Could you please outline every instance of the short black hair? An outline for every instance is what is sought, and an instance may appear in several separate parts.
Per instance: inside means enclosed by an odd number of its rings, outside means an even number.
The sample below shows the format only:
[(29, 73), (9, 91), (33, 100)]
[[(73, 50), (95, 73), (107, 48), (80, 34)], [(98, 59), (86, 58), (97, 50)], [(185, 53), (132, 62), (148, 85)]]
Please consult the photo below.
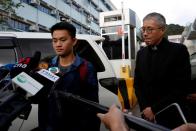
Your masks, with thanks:
[(57, 23), (50, 28), (50, 31), (52, 35), (54, 31), (57, 30), (67, 30), (73, 39), (74, 37), (75, 39), (76, 33), (76, 28), (71, 24), (67, 22), (61, 22)]

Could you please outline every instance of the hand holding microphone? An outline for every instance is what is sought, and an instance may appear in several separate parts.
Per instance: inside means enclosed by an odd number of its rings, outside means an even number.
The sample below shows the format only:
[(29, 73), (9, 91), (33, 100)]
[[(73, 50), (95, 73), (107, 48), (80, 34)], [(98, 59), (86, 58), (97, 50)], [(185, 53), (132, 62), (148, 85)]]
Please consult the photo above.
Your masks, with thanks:
[[(29, 78), (32, 78), (27, 74), (31, 74), (31, 72), (35, 71), (37, 68), (41, 57), (41, 53), (38, 51), (36, 51), (33, 56), (34, 57), (28, 57), (20, 59), (18, 63), (14, 65), (12, 70), (10, 72), (10, 76), (12, 79), (13, 80), (9, 82), (13, 84), (12, 85), (13, 89), (15, 89), (18, 87), (15, 85), (21, 86), (16, 83), (19, 82), (19, 81), (24, 83), (25, 82), (24, 80), (32, 81), (33, 80)], [(18, 90), (22, 92), (20, 93), (27, 94), (24, 91), (17, 89)]]
[[(31, 108), (31, 102), (27, 100), (24, 94), (24, 92), (21, 93), (21, 90), (14, 90), (6, 87), (12, 87), (12, 80), (10, 80), (9, 83), (4, 86), (0, 91), (0, 102), (1, 100), (0, 107), (0, 130), (4, 128), (5, 126), (10, 124), (15, 118), (21, 115), (21, 113), (25, 113), (25, 115), (23, 114), (23, 120), (24, 119), (28, 117), (28, 113), (26, 113), (26, 112), (30, 112)], [(27, 57), (23, 59), (13, 66), (12, 67), (10, 71), (10, 77), (14, 79), (16, 77), (22, 72), (23, 73), (29, 74), (37, 68), (40, 58), (41, 54), (40, 52), (36, 52), (33, 57)], [(24, 79), (22, 79), (20, 80), (24, 82)]]

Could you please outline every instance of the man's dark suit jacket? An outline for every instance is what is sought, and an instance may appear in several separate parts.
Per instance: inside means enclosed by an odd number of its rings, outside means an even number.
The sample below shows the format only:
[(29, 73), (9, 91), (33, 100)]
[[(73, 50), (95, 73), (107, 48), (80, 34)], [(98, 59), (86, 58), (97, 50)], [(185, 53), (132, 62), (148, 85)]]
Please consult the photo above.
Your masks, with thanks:
[(189, 54), (186, 47), (181, 44), (169, 42), (167, 39), (163, 38), (159, 45), (156, 47), (148, 46), (141, 49), (137, 54), (135, 74), (134, 82), (134, 86), (135, 90), (139, 103), (141, 111), (147, 107), (151, 107), (153, 112), (155, 113), (162, 109), (171, 103), (176, 102), (181, 103), (187, 93), (189, 85), (191, 78), (191, 69), (189, 57)]

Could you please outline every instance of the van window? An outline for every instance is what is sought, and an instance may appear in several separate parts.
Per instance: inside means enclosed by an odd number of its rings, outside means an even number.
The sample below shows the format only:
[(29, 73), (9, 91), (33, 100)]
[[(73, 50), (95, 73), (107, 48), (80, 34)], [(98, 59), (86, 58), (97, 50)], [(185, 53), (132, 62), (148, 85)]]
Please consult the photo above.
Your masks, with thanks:
[(76, 53), (83, 58), (84, 58), (92, 63), (95, 68), (97, 72), (101, 72), (105, 71), (105, 68), (102, 62), (97, 54), (94, 50), (89, 44), (86, 40), (78, 40), (75, 46), (74, 45), (74, 49), (75, 53)]
[(1, 37), (0, 40), (0, 49), (14, 48), (16, 45), (16, 39), (12, 37)]
[(4, 65), (5, 64), (11, 63), (15, 63), (17, 58), (16, 57), (15, 46), (16, 48), (16, 39), (13, 37), (0, 37), (0, 66)]
[(5, 64), (11, 63), (15, 63), (16, 59), (14, 49), (0, 49), (0, 66), (4, 65)]
[(33, 56), (36, 51), (40, 51), (41, 53), (41, 57), (43, 58), (51, 55), (55, 55), (55, 53), (52, 46), (52, 42), (51, 39), (18, 39), (18, 42), (21, 48), (22, 52), (24, 56), (25, 57), (29, 56), (29, 57)]

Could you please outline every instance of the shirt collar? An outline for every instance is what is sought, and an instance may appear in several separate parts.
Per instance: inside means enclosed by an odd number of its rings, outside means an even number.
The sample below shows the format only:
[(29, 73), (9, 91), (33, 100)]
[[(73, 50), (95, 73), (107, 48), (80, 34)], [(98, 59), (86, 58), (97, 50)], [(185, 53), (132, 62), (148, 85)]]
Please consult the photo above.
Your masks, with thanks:
[[(76, 53), (76, 56), (74, 62), (70, 65), (70, 69), (74, 69), (78, 67), (83, 61), (81, 57), (79, 57)], [(52, 59), (52, 65), (50, 66), (54, 66), (58, 67), (58, 64), (59, 58), (60, 57), (56, 56)]]
[(155, 51), (163, 49), (165, 44), (168, 43), (168, 40), (165, 38), (164, 37), (158, 45), (150, 45), (149, 48), (151, 51)]

